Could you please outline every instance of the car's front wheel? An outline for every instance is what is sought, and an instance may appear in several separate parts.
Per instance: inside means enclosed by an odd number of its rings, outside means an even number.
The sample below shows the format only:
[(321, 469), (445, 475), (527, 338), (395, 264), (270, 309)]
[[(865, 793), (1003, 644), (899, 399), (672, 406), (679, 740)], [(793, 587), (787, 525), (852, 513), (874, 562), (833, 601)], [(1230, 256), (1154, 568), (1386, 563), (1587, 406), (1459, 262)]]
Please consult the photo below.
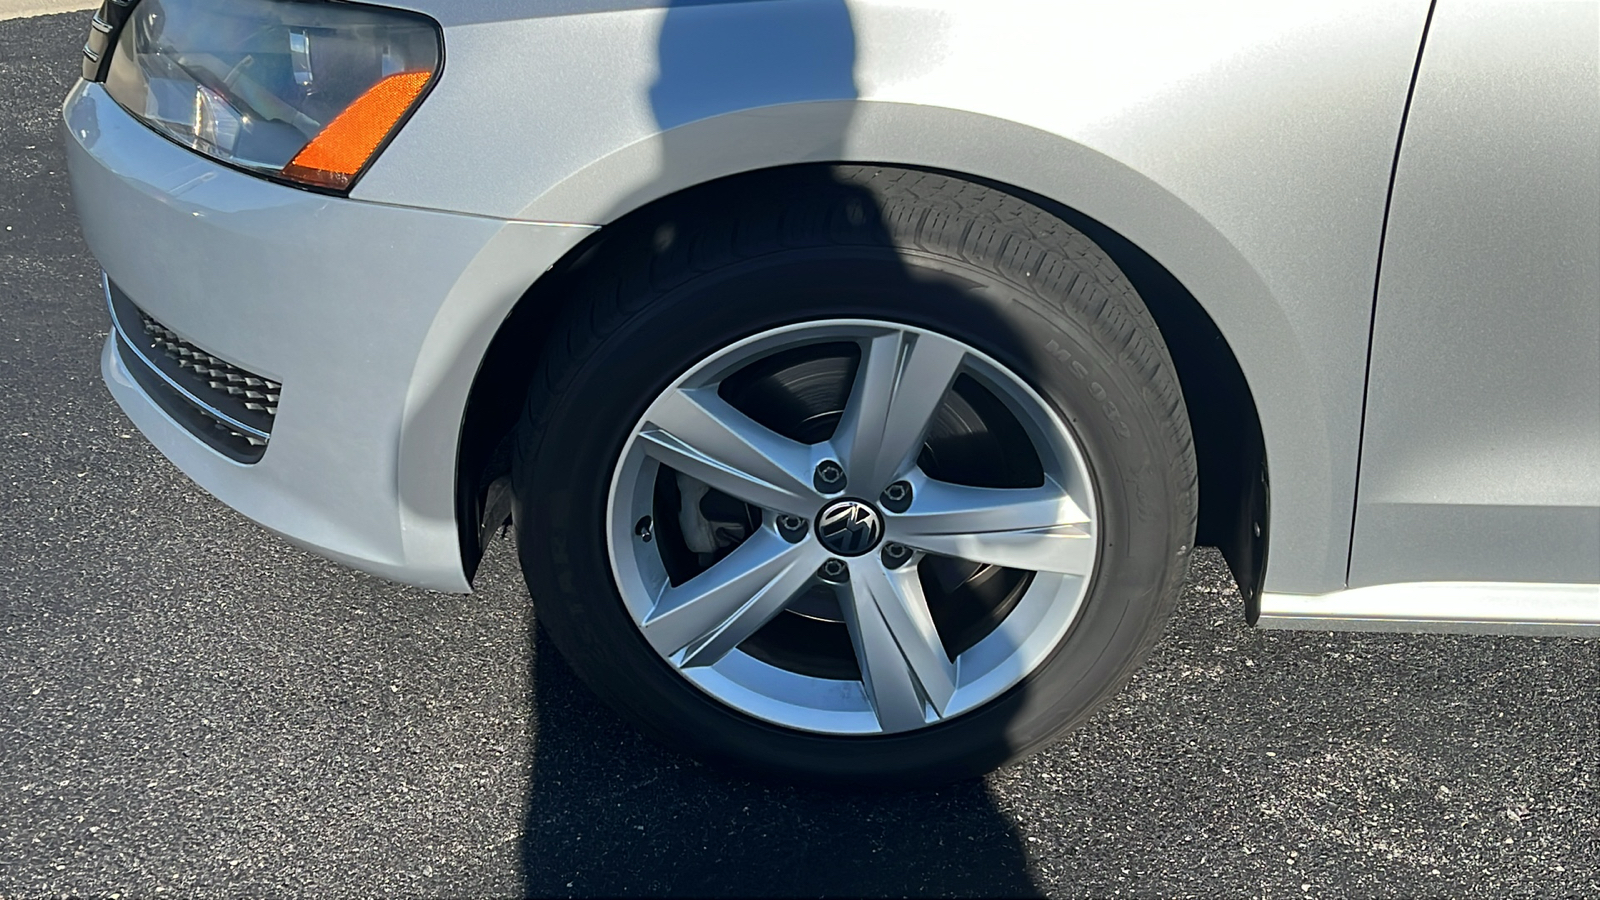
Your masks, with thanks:
[(1161, 337), (1129, 284), (1094, 244), (1055, 218), (999, 193), (934, 175), (857, 168), (759, 176), (694, 207), (667, 205), (652, 227), (623, 226), (598, 253), (605, 263), (576, 278), (580, 311), (556, 329), (519, 430), (515, 473), (519, 551), (540, 618), (568, 661), (595, 690), (656, 737), (703, 757), (773, 776), (876, 785), (926, 783), (979, 773), (1034, 749), (1081, 720), (1124, 681), (1153, 643), (1178, 591), (1195, 526), (1194, 462), (1182, 400)]

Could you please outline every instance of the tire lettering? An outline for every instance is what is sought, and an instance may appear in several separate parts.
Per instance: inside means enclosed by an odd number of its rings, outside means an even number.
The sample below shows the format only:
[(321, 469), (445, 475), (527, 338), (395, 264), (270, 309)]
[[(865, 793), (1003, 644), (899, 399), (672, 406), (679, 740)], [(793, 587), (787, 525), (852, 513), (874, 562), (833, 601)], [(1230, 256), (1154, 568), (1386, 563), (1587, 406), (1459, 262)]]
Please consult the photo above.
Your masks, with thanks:
[[(1102, 410), (1117, 435), (1124, 438), (1131, 437), (1131, 430), (1121, 416), (1116, 404), (1109, 400), (1108, 393), (1100, 383), (1091, 381), (1088, 386), (1092, 397), (1101, 404)], [(1089, 371), (1086, 366), (1077, 360), (1055, 340), (1051, 339), (1046, 344), (1044, 349), (1056, 360), (1066, 365), (1080, 380), (1088, 378)]]

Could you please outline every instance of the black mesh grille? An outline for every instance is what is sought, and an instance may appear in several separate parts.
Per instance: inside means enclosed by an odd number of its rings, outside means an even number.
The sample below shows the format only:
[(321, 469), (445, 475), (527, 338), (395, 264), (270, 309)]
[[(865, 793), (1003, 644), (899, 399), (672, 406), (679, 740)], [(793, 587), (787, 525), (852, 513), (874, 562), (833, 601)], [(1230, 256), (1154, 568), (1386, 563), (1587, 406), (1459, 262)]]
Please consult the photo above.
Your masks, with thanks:
[(139, 314), (144, 333), (151, 339), (153, 349), (159, 350), (180, 367), (198, 376), (212, 390), (222, 392), (241, 401), (246, 409), (272, 416), (276, 415), (281, 389), (280, 384), (245, 371), (211, 355), (183, 339), (141, 310)]
[(107, 281), (107, 298), (117, 329), (121, 355), (131, 375), (158, 405), (195, 435), (225, 455), (242, 462), (256, 462), (263, 456), (275, 421), (282, 385), (227, 362), (186, 340), (137, 307), (116, 285)]

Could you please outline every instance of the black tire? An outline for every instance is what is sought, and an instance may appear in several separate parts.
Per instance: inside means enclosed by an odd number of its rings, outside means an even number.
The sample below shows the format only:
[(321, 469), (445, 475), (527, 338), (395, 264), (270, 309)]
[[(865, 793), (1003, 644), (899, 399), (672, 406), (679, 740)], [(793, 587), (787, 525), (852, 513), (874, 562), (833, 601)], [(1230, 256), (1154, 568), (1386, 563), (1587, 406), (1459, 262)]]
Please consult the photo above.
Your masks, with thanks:
[[(1043, 210), (999, 191), (940, 175), (878, 168), (816, 167), (755, 174), (657, 206), (647, 225), (634, 220), (611, 230), (568, 281), (571, 314), (555, 330), (541, 360), (517, 435), (515, 520), (522, 567), (542, 625), (583, 681), (647, 733), (702, 759), (763, 777), (864, 786), (918, 786), (981, 774), (1038, 749), (1084, 721), (1123, 685), (1157, 640), (1186, 574), (1197, 513), (1196, 466), (1187, 416), (1170, 357), (1146, 306), (1111, 260), (1084, 235)], [(607, 493), (621, 447), (646, 406), (683, 371), (729, 343), (768, 328), (815, 318), (853, 316), (887, 319), (960, 336), (1026, 379), (1073, 428), (1092, 474), (1101, 518), (1099, 563), (1077, 621), (1051, 656), (1015, 688), (976, 710), (917, 732), (869, 737), (832, 737), (781, 728), (723, 706), (685, 680), (651, 649), (626, 611), (611, 574), (604, 534)]]

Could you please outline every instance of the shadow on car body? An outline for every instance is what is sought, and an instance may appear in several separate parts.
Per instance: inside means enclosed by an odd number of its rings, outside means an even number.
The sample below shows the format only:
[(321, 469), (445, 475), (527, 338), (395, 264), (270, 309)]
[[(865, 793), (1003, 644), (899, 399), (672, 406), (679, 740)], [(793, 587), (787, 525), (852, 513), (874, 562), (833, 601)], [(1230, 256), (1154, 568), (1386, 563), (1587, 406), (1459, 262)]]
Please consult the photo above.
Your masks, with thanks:
[[(560, 658), (549, 639), (535, 627), (532, 682), (537, 692), (531, 782), (523, 839), (524, 883), (528, 895), (910, 895), (1037, 896), (1014, 826), (998, 812), (986, 783), (975, 779), (933, 790), (891, 794), (853, 794), (755, 783), (706, 766), (652, 742), (594, 700)], [(718, 0), (676, 0), (665, 12), (659, 39), (659, 77), (649, 92), (652, 109), (663, 132), (660, 170), (664, 175), (704, 150), (671, 131), (677, 126), (756, 106), (855, 99), (855, 32), (843, 0), (731, 4)], [(849, 219), (879, 233), (872, 243), (889, 247), (888, 226), (872, 192), (838, 181), (837, 188), (851, 193)], [(848, 118), (836, 121), (836, 132), (815, 137), (833, 159), (841, 158)], [(810, 177), (830, 179), (820, 166)]]

